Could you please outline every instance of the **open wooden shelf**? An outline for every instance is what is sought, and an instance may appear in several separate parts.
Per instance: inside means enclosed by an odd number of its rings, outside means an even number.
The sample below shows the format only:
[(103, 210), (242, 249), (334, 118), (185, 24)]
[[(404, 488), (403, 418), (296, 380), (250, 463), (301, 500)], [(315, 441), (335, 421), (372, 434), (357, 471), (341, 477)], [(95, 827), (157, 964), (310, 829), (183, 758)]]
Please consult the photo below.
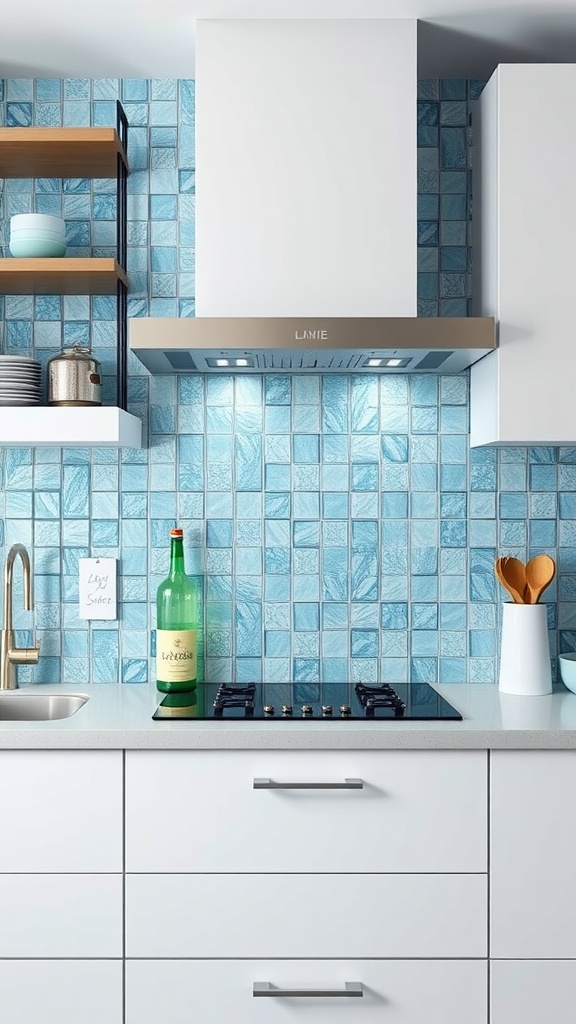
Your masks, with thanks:
[(22, 406), (18, 407), (0, 407), (0, 447), (127, 447), (142, 448), (142, 424), (139, 418), (117, 407), (71, 407)]
[(32, 178), (41, 177), (60, 178), (83, 177), (109, 178), (116, 177), (118, 153), (127, 167), (127, 157), (115, 128), (42, 128), (31, 127), (27, 128), (0, 128), (0, 178)]
[(118, 279), (127, 285), (127, 276), (116, 260), (112, 258), (71, 258), (64, 257), (31, 259), (21, 258), (0, 258), (0, 294), (56, 294), (79, 295), (116, 294)]

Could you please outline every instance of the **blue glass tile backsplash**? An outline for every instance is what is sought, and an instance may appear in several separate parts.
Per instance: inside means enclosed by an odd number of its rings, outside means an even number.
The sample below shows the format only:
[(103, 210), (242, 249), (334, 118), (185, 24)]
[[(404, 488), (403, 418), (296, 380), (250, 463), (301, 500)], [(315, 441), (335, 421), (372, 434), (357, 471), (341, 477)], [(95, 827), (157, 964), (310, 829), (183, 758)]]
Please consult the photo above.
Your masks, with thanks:
[[(153, 677), (154, 592), (167, 569), (168, 531), (176, 520), (184, 527), (188, 571), (203, 581), (206, 613), (205, 675), (212, 680), (403, 680), (492, 682), (496, 680), (500, 593), (493, 576), (495, 554), (529, 555), (548, 550), (559, 562), (559, 577), (547, 593), (552, 653), (576, 649), (576, 449), (523, 448), (468, 451), (468, 375), (150, 377), (136, 360), (130, 359), (129, 408), (144, 419), (150, 443), (146, 450), (1, 449), (0, 547), (21, 541), (32, 550), (36, 591), (35, 629), (42, 649), (38, 668), (20, 670), (21, 678), (41, 682), (142, 683)], [(130, 316), (194, 316), (194, 83), (188, 80), (0, 80), (0, 123), (11, 125), (114, 125), (114, 99), (121, 97), (130, 122), (129, 238)], [(470, 107), (482, 89), (481, 81), (428, 80), (418, 83), (419, 315), (467, 315), (470, 295)], [(115, 300), (107, 297), (0, 296), (1, 351), (49, 359), (65, 341), (89, 341), (104, 370), (104, 401), (115, 403)], [(10, 215), (34, 210), (66, 217), (70, 255), (113, 255), (115, 200), (113, 181), (5, 181), (0, 192), (1, 240), (6, 247)], [(88, 622), (78, 619), (78, 558), (89, 555), (119, 557), (119, 622)], [(20, 642), (32, 641), (32, 617), (17, 611)]]

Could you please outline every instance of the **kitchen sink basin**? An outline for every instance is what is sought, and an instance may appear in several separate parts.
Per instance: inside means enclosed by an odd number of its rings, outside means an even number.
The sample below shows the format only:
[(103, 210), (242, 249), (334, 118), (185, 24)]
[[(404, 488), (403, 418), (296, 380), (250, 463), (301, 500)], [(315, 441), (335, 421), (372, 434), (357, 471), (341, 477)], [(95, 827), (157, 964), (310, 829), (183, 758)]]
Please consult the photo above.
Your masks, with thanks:
[(11, 691), (0, 693), (0, 721), (45, 721), (63, 719), (71, 717), (90, 699), (86, 696), (71, 694), (27, 694)]

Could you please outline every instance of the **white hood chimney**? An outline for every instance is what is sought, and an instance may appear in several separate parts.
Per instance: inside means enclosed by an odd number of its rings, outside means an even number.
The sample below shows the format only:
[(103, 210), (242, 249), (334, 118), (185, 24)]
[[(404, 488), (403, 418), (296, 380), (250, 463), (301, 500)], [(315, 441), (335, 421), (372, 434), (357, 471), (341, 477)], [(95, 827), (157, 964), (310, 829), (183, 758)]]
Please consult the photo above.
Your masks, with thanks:
[(198, 316), (399, 317), (416, 315), (416, 135), (417, 37), (415, 20), (215, 20), (197, 22), (196, 177), (196, 310)]

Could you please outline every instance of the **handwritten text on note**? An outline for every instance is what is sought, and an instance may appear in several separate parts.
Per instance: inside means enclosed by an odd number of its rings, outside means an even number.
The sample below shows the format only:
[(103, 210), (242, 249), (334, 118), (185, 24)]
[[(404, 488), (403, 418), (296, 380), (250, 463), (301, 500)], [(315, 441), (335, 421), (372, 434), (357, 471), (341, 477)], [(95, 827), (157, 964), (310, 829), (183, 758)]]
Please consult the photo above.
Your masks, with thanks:
[(117, 560), (113, 558), (79, 558), (79, 617), (84, 619), (113, 620), (117, 619)]

